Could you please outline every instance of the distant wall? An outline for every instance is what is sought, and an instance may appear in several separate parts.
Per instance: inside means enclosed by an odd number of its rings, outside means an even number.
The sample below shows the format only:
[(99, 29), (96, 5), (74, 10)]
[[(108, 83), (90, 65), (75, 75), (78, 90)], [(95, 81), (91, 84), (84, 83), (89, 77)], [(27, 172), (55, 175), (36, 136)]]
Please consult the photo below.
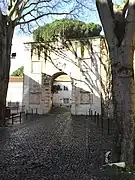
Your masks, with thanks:
[(62, 89), (57, 92), (53, 94), (53, 99), (52, 101), (54, 102), (52, 102), (55, 107), (66, 106), (70, 106), (71, 104), (71, 92), (72, 94), (71, 82), (54, 82), (53, 85), (59, 85), (60, 87)]
[(9, 81), (7, 96), (6, 102), (7, 100), (7, 104), (8, 106), (8, 102), (19, 102), (19, 105), (22, 105), (23, 88), (23, 78), (17, 77), (11, 77)]

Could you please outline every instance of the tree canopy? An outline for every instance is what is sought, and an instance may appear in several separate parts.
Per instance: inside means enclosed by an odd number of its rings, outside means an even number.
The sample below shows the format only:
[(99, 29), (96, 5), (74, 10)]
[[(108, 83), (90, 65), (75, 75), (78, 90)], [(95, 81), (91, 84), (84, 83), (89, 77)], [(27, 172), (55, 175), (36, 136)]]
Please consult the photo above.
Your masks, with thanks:
[(22, 77), (23, 75), (24, 70), (24, 66), (21, 66), (21, 67), (14, 71), (11, 76), (18, 76)]
[(102, 28), (100, 25), (92, 23), (86, 23), (78, 20), (68, 19), (62, 19), (60, 20), (55, 20), (54, 22), (50, 23), (38, 28), (37, 29), (33, 31), (33, 37), (35, 41), (40, 42), (48, 41), (52, 41), (56, 40), (57, 37), (61, 37), (65, 39), (72, 39), (85, 38), (95, 36), (99, 36), (102, 29)]

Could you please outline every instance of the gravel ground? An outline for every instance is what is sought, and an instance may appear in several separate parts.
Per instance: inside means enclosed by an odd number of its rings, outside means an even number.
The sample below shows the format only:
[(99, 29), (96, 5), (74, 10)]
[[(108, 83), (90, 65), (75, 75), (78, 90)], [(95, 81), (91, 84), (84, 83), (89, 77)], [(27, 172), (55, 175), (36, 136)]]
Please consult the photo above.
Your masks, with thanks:
[(109, 180), (110, 178), (106, 176), (103, 172), (102, 166), (104, 162), (104, 153), (111, 148), (111, 143), (109, 138), (105, 138), (102, 134), (92, 122), (85, 117), (79, 116), (71, 116), (70, 112), (62, 110), (57, 111), (55, 110), (48, 115), (40, 117), (32, 117), (28, 120), (23, 122), (22, 124), (18, 124), (11, 127), (1, 127), (0, 130), (0, 180)]

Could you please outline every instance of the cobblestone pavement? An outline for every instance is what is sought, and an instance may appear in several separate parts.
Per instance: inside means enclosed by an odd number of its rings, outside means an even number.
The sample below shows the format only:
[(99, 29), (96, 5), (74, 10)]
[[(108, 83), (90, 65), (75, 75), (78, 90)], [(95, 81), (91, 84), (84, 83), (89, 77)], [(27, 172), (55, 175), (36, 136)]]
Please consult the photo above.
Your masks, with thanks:
[(62, 111), (56, 112), (55, 111), (44, 117), (34, 118), (24, 123), (19, 125), (19, 124), (12, 127), (0, 127), (0, 180), (93, 180), (97, 179), (102, 180), (107, 179), (109, 180), (109, 178), (103, 176), (101, 172), (101, 168), (103, 163), (104, 156), (103, 155), (106, 150), (110, 149), (111, 144), (108, 141), (106, 137), (105, 139), (95, 125), (85, 118), (81, 116), (71, 117), (70, 112), (64, 112)]

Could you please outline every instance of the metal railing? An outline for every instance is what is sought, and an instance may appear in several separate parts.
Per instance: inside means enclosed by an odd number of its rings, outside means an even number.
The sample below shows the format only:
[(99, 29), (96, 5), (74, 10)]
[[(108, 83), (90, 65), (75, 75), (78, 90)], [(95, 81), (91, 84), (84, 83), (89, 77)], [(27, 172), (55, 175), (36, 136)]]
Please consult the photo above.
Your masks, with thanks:
[(91, 110), (89, 110), (89, 115), (88, 115), (90, 120), (96, 124), (98, 128), (100, 128), (102, 131), (103, 132), (109, 135), (113, 135), (115, 129), (115, 125), (113, 119), (109, 117), (106, 117), (106, 118), (102, 116), (102, 113), (101, 115), (95, 111), (94, 112)]
[(5, 124), (12, 124), (13, 125), (16, 121), (16, 123), (20, 123), (21, 125), (23, 116), (25, 116), (25, 113), (24, 112), (20, 112), (16, 114), (13, 113), (9, 115), (11, 116), (7, 117), (5, 117)]

